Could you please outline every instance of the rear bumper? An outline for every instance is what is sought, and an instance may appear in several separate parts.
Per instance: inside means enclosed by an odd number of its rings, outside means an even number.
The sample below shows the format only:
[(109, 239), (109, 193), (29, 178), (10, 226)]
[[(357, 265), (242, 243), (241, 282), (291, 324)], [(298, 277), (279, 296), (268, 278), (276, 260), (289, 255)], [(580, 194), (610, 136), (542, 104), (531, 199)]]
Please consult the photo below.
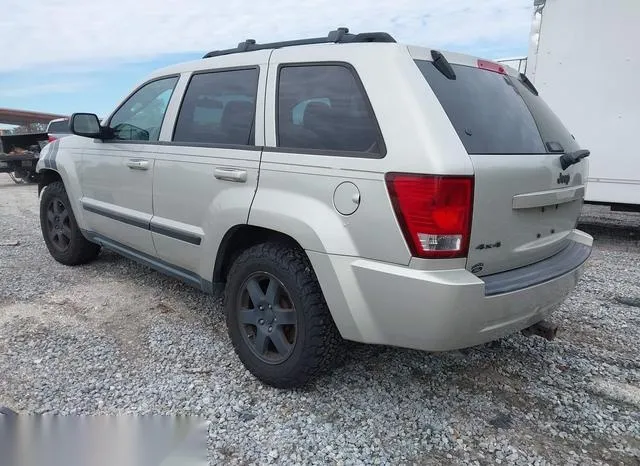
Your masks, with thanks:
[(485, 284), (485, 295), (490, 296), (512, 292), (527, 288), (553, 280), (580, 266), (589, 258), (591, 251), (591, 245), (572, 240), (566, 248), (548, 259), (513, 270), (481, 277)]
[(336, 324), (345, 338), (366, 343), (391, 345), (430, 351), (442, 351), (468, 347), (497, 339), (525, 328), (543, 319), (572, 291), (583, 271), (592, 246), (592, 237), (575, 229), (571, 234), (571, 248), (535, 265), (540, 273), (536, 279), (531, 266), (501, 274), (480, 278), (464, 269), (427, 271), (350, 257), (336, 256), (310, 252), (310, 256)]

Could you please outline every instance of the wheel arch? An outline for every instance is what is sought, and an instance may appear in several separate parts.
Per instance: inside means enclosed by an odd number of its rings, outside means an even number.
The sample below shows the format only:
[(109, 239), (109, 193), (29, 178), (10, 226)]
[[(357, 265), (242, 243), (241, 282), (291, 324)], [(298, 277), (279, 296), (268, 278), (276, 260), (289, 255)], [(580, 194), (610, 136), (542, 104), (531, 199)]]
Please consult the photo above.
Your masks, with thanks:
[(81, 192), (76, 170), (72, 165), (72, 171), (70, 172), (58, 162), (58, 169), (46, 168), (42, 168), (38, 171), (39, 175), (38, 188), (38, 197), (40, 198), (45, 187), (55, 182), (61, 182), (65, 189), (69, 198), (71, 208), (78, 224), (82, 230), (86, 230), (86, 225), (84, 217), (84, 213), (81, 202)]
[(307, 258), (322, 291), (333, 319), (342, 337), (362, 342), (362, 336), (353, 317), (350, 312), (345, 312), (349, 307), (338, 276), (333, 268), (330, 257), (326, 254), (317, 252), (307, 251), (298, 240), (287, 234), (274, 230), (259, 226), (247, 224), (241, 224), (230, 228), (224, 236), (217, 253), (214, 267), (213, 280), (213, 291), (218, 292), (224, 292), (228, 273), (234, 261), (244, 250), (255, 245), (266, 242), (277, 242), (288, 245), (301, 251)]
[(305, 252), (300, 243), (290, 236), (281, 232), (263, 227), (246, 224), (241, 224), (232, 227), (226, 232), (219, 246), (214, 266), (213, 279), (214, 286), (219, 289), (224, 286), (229, 270), (235, 259), (241, 252), (254, 245), (266, 242), (278, 242), (282, 244), (286, 244)]
[(48, 185), (54, 182), (59, 181), (64, 183), (62, 177), (58, 171), (51, 169), (44, 169), (39, 172), (40, 175), (38, 183), (38, 197), (44, 188)]

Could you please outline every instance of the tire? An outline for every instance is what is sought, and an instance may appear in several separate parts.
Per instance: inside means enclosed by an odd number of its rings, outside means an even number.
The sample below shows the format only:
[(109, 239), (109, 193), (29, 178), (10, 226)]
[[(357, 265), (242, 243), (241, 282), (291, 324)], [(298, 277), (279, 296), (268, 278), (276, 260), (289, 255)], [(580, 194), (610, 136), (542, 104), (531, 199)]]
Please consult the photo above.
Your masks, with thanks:
[(297, 388), (305, 385), (322, 372), (332, 367), (341, 351), (343, 341), (336, 327), (308, 258), (300, 249), (277, 243), (265, 243), (251, 247), (240, 254), (231, 267), (226, 283), (224, 304), (229, 335), (237, 355), (247, 369), (262, 382), (277, 388)]
[(40, 204), (40, 220), (43, 237), (46, 245), (52, 257), (57, 261), (65, 265), (80, 265), (91, 261), (97, 257), (100, 251), (100, 246), (89, 241), (84, 237), (78, 225), (74, 215), (63, 183), (59, 181), (47, 185), (42, 194)]

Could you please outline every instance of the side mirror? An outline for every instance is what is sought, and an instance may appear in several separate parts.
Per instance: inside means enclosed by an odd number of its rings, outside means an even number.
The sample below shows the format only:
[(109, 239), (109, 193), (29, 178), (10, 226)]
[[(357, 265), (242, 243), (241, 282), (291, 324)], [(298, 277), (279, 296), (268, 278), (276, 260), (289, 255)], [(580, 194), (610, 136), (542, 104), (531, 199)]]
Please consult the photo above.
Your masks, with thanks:
[(73, 134), (80, 136), (92, 138), (101, 138), (103, 135), (103, 131), (98, 118), (97, 115), (88, 113), (75, 113), (71, 116), (70, 125), (70, 129)]

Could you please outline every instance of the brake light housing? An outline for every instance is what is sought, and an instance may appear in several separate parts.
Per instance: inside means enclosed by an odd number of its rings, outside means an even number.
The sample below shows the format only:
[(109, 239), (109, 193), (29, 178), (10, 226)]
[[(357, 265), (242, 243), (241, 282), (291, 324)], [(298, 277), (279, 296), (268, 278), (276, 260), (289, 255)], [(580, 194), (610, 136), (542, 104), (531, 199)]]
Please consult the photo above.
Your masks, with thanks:
[(54, 137), (50, 135), (48, 137), (48, 141), (49, 143), (54, 142), (57, 138)]
[(433, 259), (466, 257), (468, 253), (471, 228), (473, 206), (474, 176), (453, 176), (398, 173), (388, 173), (385, 177), (387, 187), (396, 217), (413, 256), (422, 258)]
[(501, 74), (507, 74), (505, 68), (501, 65), (497, 63), (492, 61), (479, 59), (477, 63), (478, 68), (494, 72)]

